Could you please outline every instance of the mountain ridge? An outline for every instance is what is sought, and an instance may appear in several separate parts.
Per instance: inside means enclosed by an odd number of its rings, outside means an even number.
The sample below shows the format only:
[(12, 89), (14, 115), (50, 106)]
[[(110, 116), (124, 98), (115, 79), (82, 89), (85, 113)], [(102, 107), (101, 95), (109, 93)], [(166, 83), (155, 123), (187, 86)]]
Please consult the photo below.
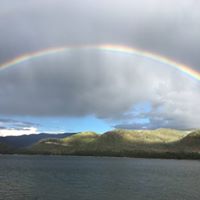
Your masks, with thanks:
[(60, 155), (71, 155), (94, 156), (122, 156), (131, 157), (164, 158), (191, 159), (200, 159), (200, 130), (186, 131), (171, 129), (142, 130), (125, 130), (122, 129), (105, 132), (104, 134), (98, 134), (94, 132), (81, 132), (63, 137), (64, 135), (59, 138), (54, 137), (48, 138), (43, 138), (32, 144), (23, 148), (17, 149), (14, 153), (31, 154), (37, 154)]

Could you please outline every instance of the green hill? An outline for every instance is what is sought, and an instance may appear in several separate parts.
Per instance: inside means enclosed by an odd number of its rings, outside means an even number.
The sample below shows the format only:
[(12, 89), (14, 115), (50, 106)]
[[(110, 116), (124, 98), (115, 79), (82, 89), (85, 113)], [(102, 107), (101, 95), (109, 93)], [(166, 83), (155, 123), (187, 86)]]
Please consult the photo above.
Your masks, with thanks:
[(187, 135), (176, 143), (179, 148), (180, 149), (185, 152), (191, 152), (189, 153), (194, 152), (192, 153), (199, 152), (200, 154), (200, 130), (199, 130), (192, 132)]
[(188, 145), (192, 147), (195, 146), (199, 146), (200, 148), (200, 130), (198, 130), (190, 133), (186, 136), (180, 140), (180, 144), (188, 146)]
[(34, 153), (51, 154), (74, 154), (77, 152), (83, 152), (88, 151), (93, 148), (91, 147), (90, 147), (97, 139), (100, 136), (93, 132), (82, 132), (65, 138), (59, 139), (52, 139), (42, 140), (31, 147), (29, 150)]
[(29, 148), (28, 152), (35, 154), (48, 154), (71, 155), (84, 155), (107, 156), (119, 156), (142, 157), (149, 157), (178, 158), (196, 158), (198, 154), (200, 145), (197, 141), (190, 152), (191, 148), (189, 143), (189, 138), (198, 133), (189, 133), (186, 131), (181, 131), (170, 129), (158, 129), (156, 130), (116, 130), (107, 132), (101, 135), (97, 134), (93, 132), (82, 132), (63, 139), (53, 139), (43, 140)]

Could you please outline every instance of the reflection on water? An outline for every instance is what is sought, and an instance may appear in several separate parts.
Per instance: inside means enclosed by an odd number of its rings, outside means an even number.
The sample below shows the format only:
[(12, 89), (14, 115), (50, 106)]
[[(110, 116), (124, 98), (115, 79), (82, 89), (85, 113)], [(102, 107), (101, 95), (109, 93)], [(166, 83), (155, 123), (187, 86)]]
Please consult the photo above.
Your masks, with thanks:
[(191, 200), (199, 199), (200, 193), (199, 187), (200, 183), (200, 161), (172, 160), (146, 159), (120, 158), (77, 157), (63, 156), (25, 156), (13, 155), (15, 156), (0, 155), (0, 199), (5, 200), (41, 199), (42, 200), (66, 199), (73, 200), (98, 200), (102, 199), (109, 200), (142, 200), (146, 199), (163, 200), (168, 200), (172, 199), (181, 200)]

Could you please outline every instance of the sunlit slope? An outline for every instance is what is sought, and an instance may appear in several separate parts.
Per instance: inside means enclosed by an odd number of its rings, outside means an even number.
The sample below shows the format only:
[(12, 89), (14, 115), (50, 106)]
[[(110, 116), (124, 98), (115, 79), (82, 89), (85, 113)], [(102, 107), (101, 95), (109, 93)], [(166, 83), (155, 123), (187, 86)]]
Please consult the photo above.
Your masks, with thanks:
[(53, 154), (72, 154), (77, 152), (84, 151), (82, 152), (88, 151), (92, 148), (91, 145), (93, 146), (93, 144), (100, 136), (93, 132), (82, 132), (75, 135), (61, 139), (53, 139), (43, 140), (36, 144), (32, 146), (31, 151), (38, 153)]
[(54, 154), (84, 155), (97, 155), (130, 156), (140, 156), (140, 154), (145, 154), (170, 152), (174, 152), (176, 147), (180, 142), (189, 132), (175, 130), (171, 129), (158, 129), (156, 130), (134, 130), (136, 131), (128, 130), (116, 130), (112, 131), (99, 135), (93, 132), (83, 132), (66, 138), (60, 139), (43, 140), (36, 144), (32, 146), (31, 151), (35, 153)]

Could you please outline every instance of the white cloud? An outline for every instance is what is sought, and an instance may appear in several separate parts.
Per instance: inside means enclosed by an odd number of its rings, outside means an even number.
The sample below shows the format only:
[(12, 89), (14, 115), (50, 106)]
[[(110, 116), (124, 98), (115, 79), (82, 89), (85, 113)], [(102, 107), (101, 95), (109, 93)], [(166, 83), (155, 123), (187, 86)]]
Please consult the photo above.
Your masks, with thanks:
[(14, 129), (0, 129), (0, 136), (4, 137), (7, 136), (17, 136), (24, 135), (37, 134), (38, 132), (37, 128), (33, 127), (26, 127), (28, 128), (18, 129), (20, 130)]

